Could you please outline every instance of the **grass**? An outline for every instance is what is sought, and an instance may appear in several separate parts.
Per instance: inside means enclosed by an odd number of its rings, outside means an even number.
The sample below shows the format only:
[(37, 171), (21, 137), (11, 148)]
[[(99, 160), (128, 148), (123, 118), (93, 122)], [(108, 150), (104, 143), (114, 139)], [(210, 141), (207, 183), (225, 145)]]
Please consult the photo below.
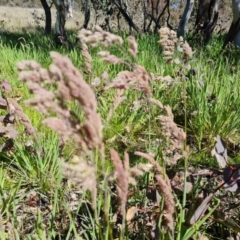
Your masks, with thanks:
[[(25, 84), (19, 81), (16, 65), (21, 60), (34, 60), (40, 63), (43, 67), (48, 68), (51, 63), (49, 52), (56, 51), (68, 56), (76, 67), (83, 73), (85, 81), (91, 84), (96, 76), (101, 76), (106, 70), (112, 80), (119, 72), (127, 67), (103, 63), (97, 53), (102, 47), (89, 50), (93, 59), (93, 73), (87, 74), (83, 66), (84, 60), (79, 48), (68, 50), (55, 45), (51, 39), (36, 33), (29, 34), (4, 32), (1, 36), (0, 43), (1, 60), (0, 61), (1, 79), (7, 79), (12, 87), (11, 97), (20, 99), (19, 102), (37, 130), (38, 144), (31, 146), (31, 149), (26, 148), (23, 143), (26, 137), (20, 127), (21, 135), (15, 143), (15, 150), (10, 155), (3, 153), (0, 168), (0, 190), (1, 220), (0, 225), (1, 239), (8, 239), (11, 235), (16, 239), (114, 239), (120, 236), (115, 232), (117, 212), (117, 200), (115, 192), (106, 186), (106, 179), (99, 183), (97, 207), (94, 214), (89, 206), (90, 194), (81, 190), (74, 184), (62, 175), (62, 163), (70, 161), (74, 154), (81, 154), (76, 143), (70, 142), (60, 151), (60, 141), (58, 136), (42, 124), (44, 115), (24, 104), (24, 100), (32, 97)], [(149, 35), (137, 36), (138, 50), (137, 63), (144, 66), (149, 73), (153, 73), (158, 76), (171, 76), (172, 80), (170, 84), (163, 81), (157, 80), (150, 83), (154, 98), (171, 107), (174, 115), (174, 121), (187, 132), (187, 142), (191, 150), (186, 171), (191, 167), (207, 169), (218, 166), (209, 153), (214, 145), (214, 136), (219, 135), (227, 141), (231, 155), (231, 162), (236, 163), (239, 158), (239, 149), (231, 147), (233, 141), (237, 145), (239, 141), (240, 117), (239, 119), (240, 92), (237, 50), (220, 54), (221, 45), (223, 40), (215, 36), (208, 47), (198, 48), (191, 40), (189, 44), (195, 46), (195, 53), (192, 60), (188, 63), (192, 69), (196, 69), (195, 73), (191, 75), (185, 64), (168, 64), (163, 60), (161, 48), (157, 42), (160, 37)], [(106, 150), (106, 162), (102, 164), (98, 151), (89, 151), (88, 160), (99, 167), (98, 171), (110, 173), (113, 167), (109, 160), (109, 152), (113, 147), (123, 159), (123, 152), (128, 152), (130, 157), (130, 167), (145, 160), (134, 155), (135, 150), (154, 154), (155, 159), (163, 166), (166, 173), (169, 169), (174, 169), (175, 173), (184, 166), (184, 160), (180, 160), (176, 166), (168, 163), (173, 155), (167, 155), (164, 151), (169, 145), (163, 135), (159, 120), (159, 108), (149, 103), (140, 91), (129, 89), (124, 92), (124, 100), (114, 111), (111, 119), (107, 122), (107, 117), (115, 99), (115, 90), (104, 91), (104, 84), (103, 80), (98, 87), (93, 88), (97, 97), (99, 113), (103, 122), (103, 138)], [(195, 201), (203, 188), (199, 186), (188, 197), (185, 193), (179, 197), (175, 196), (176, 204), (175, 216), (177, 233), (161, 230), (161, 239), (197, 239), (200, 233), (207, 236), (211, 239), (224, 239), (229, 236), (233, 236), (234, 232), (231, 227), (223, 226), (209, 219), (220, 204), (219, 198), (214, 199), (216, 205), (211, 207), (205, 217), (192, 226), (188, 226), (185, 221), (185, 206)], [(137, 234), (128, 224), (125, 239), (150, 239), (146, 236), (147, 228), (138, 223), (143, 233)], [(148, 201), (144, 195), (144, 191), (140, 191), (129, 198), (128, 207), (142, 204), (146, 205)], [(118, 46), (111, 47), (111, 53), (134, 62), (125, 51), (126, 43), (121, 50)], [(147, 182), (148, 174), (145, 174), (136, 187), (130, 189), (134, 192), (139, 191)], [(78, 104), (74, 102), (69, 105), (83, 120), (83, 114)], [(237, 210), (232, 219), (236, 219), (239, 214)], [(160, 210), (160, 215), (164, 205), (162, 200)], [(164, 225), (164, 215), (160, 224)], [(175, 53), (176, 57), (180, 57), (180, 53)], [(205, 182), (204, 188), (210, 188)], [(156, 214), (151, 207), (151, 214)], [(221, 229), (221, 237), (217, 233)]]

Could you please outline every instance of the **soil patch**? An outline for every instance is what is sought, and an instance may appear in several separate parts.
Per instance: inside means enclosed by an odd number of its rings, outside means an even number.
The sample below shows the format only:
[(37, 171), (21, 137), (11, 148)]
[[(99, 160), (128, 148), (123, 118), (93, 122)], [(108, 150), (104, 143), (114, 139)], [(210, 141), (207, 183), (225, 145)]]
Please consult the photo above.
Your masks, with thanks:
[[(0, 28), (2, 31), (5, 30), (12, 32), (24, 30), (30, 31), (35, 30), (40, 27), (40, 28), (44, 28), (45, 22), (44, 18), (45, 20), (44, 10), (41, 8), (30, 8), (16, 7), (0, 6)], [(66, 23), (66, 29), (77, 29), (79, 24), (80, 25), (83, 21), (83, 14), (80, 12), (74, 12), (74, 18), (72, 19), (68, 19)], [(52, 12), (52, 27), (54, 27), (56, 10), (53, 7)]]

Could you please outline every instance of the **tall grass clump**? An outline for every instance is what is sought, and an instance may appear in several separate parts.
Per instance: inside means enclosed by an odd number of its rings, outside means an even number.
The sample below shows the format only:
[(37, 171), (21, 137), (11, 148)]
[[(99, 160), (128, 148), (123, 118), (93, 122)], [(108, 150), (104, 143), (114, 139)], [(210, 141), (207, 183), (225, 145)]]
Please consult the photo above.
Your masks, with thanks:
[[(131, 186), (136, 186), (137, 182), (135, 178), (141, 176), (153, 166), (158, 169), (155, 176), (159, 192), (163, 194), (159, 204), (159, 211), (163, 213), (155, 216), (154, 223), (149, 234), (157, 238), (159, 229), (166, 228), (163, 236), (175, 236), (174, 231), (176, 224), (174, 217), (175, 211), (175, 201), (170, 181), (165, 172), (166, 165), (162, 167), (148, 154), (137, 151), (136, 154), (149, 160), (152, 165), (142, 163), (131, 167), (129, 155), (125, 152), (121, 161), (120, 154), (114, 149), (110, 149), (110, 158), (113, 164), (113, 170), (111, 170), (111, 164), (107, 161), (108, 157), (103, 140), (104, 125), (98, 112), (98, 103), (94, 92), (88, 84), (84, 81), (83, 74), (77, 70), (69, 59), (56, 52), (51, 52), (52, 63), (48, 71), (35, 61), (24, 61), (18, 64), (20, 80), (27, 85), (34, 98), (26, 101), (30, 106), (47, 116), (42, 122), (58, 133), (64, 145), (70, 138), (79, 148), (79, 153), (71, 158), (69, 162), (63, 162), (62, 173), (68, 179), (74, 182), (83, 191), (90, 191), (91, 207), (94, 214), (88, 214), (95, 229), (90, 235), (101, 238), (107, 235), (112, 238), (114, 233), (118, 232), (121, 239), (136, 234), (135, 230), (128, 229), (128, 222), (134, 218), (134, 214), (127, 211), (129, 203), (128, 197)], [(160, 100), (154, 99), (150, 84), (151, 78), (145, 68), (137, 63), (138, 47), (134, 37), (128, 37), (128, 54), (123, 59), (106, 50), (102, 50), (97, 53), (105, 63), (123, 65), (124, 69), (118, 73), (113, 79), (104, 86), (104, 91), (116, 92), (113, 101), (113, 105), (110, 109), (105, 124), (109, 123), (123, 100), (123, 96), (130, 91), (135, 91), (140, 93), (150, 109), (153, 103), (159, 108), (159, 118), (161, 125), (163, 139), (168, 140), (169, 144), (164, 144), (163, 148), (169, 151), (178, 150), (178, 156), (173, 158), (171, 164), (182, 156), (187, 159), (188, 151), (185, 146), (186, 134), (175, 124), (171, 108), (162, 104)], [(104, 48), (109, 48), (113, 45), (118, 45), (122, 48), (124, 42), (122, 38), (116, 35), (106, 32), (99, 27), (93, 32), (82, 29), (79, 36), (82, 46), (82, 54), (85, 59), (85, 70), (90, 73), (93, 71), (92, 58), (88, 51), (87, 43), (94, 47), (100, 44)], [(108, 189), (113, 183), (116, 187), (116, 193), (119, 200), (119, 210), (111, 208), (112, 197)], [(187, 61), (192, 55), (191, 48), (181, 39), (180, 44), (183, 48), (183, 60)], [(114, 212), (122, 219), (118, 230), (111, 226), (112, 218), (109, 212)], [(161, 32), (162, 37), (161, 44), (165, 49), (164, 54), (169, 57), (167, 43), (171, 41), (167, 39), (167, 33)], [(82, 114), (78, 114), (71, 110), (68, 105), (72, 101), (76, 101), (81, 109)], [(181, 224), (184, 220), (184, 210), (181, 209), (180, 225), (178, 225), (180, 232), (178, 236), (182, 234)], [(55, 91), (49, 90), (49, 86), (55, 86)], [(186, 202), (186, 191), (184, 190), (184, 206)], [(139, 211), (138, 207), (134, 207), (134, 213)], [(173, 40), (173, 48), (175, 45), (176, 34)], [(146, 230), (139, 235), (145, 235)], [(187, 163), (184, 170), (186, 175)], [(143, 223), (149, 220), (144, 218)], [(166, 154), (164, 149), (162, 155)]]
[[(63, 175), (75, 183), (84, 191), (89, 190), (91, 198), (91, 207), (96, 214), (89, 216), (92, 218), (91, 222), (99, 225), (94, 235), (102, 238), (106, 233), (110, 236), (114, 232), (110, 224), (112, 220), (108, 213), (114, 210), (109, 205), (110, 195), (105, 192), (111, 184), (116, 182), (117, 191), (117, 195), (120, 202), (118, 215), (122, 217), (121, 227), (118, 231), (121, 238), (125, 238), (126, 230), (126, 220), (130, 218), (126, 213), (128, 202), (129, 187), (137, 183), (134, 177), (143, 175), (145, 171), (150, 171), (151, 165), (147, 164), (141, 164), (136, 166), (130, 167), (130, 161), (129, 156), (125, 151), (123, 163), (119, 154), (113, 149), (110, 150), (110, 157), (113, 163), (114, 171), (107, 171), (109, 164), (106, 160), (105, 146), (102, 133), (104, 128), (100, 115), (97, 111), (98, 102), (93, 91), (89, 85), (84, 81), (83, 76), (73, 65), (69, 59), (56, 52), (51, 52), (51, 58), (53, 62), (48, 70), (42, 67), (39, 63), (32, 61), (25, 61), (18, 64), (20, 80), (26, 83), (30, 91), (35, 97), (30, 100), (26, 100), (28, 104), (49, 117), (45, 118), (43, 123), (58, 133), (64, 145), (70, 137), (79, 148), (79, 154), (75, 156), (68, 162), (64, 162), (62, 168)], [(143, 66), (137, 64), (136, 59), (138, 47), (134, 37), (128, 37), (129, 44), (128, 53), (125, 60), (110, 53), (109, 51), (103, 50), (98, 53), (102, 60), (111, 64), (122, 64), (126, 69), (119, 72), (113, 80), (104, 87), (105, 91), (115, 91), (116, 93), (113, 103), (113, 107), (109, 109), (107, 120), (109, 122), (121, 102), (125, 92), (132, 90), (142, 93), (146, 102), (152, 103), (156, 103), (160, 110), (167, 111), (169, 117), (160, 117), (160, 121), (162, 122), (164, 135), (173, 137), (173, 146), (180, 150), (183, 150), (185, 136), (180, 130), (179, 134), (173, 135), (178, 128), (174, 123), (171, 111), (169, 107), (164, 107), (160, 101), (152, 98), (153, 94), (150, 85), (150, 76)], [(83, 29), (80, 33), (80, 37), (82, 44), (82, 53), (85, 58), (85, 67), (88, 72), (92, 72), (92, 59), (89, 53), (87, 43), (94, 47), (99, 43), (105, 48), (110, 47), (114, 44), (123, 45), (123, 38), (104, 31), (99, 26), (94, 33)], [(174, 226), (174, 200), (169, 179), (166, 185), (167, 176), (161, 166), (147, 154), (139, 153), (135, 153), (141, 156), (145, 156), (150, 162), (158, 167), (159, 171), (156, 177), (160, 189), (164, 195), (163, 200), (165, 202), (162, 206), (164, 211), (163, 225), (166, 225), (169, 229), (173, 230)], [(82, 114), (74, 113), (68, 106), (69, 101), (76, 101), (81, 108)], [(101, 214), (100, 210), (104, 210), (103, 219), (99, 223)], [(49, 90), (49, 86), (55, 86), (56, 91)], [(172, 128), (168, 129), (170, 123), (173, 123)]]
[[(2, 96), (0, 104), (7, 114), (15, 117), (13, 122), (2, 121), (3, 144), (11, 139), (11, 146), (2, 152), (4, 160), (0, 170), (8, 178), (0, 178), (2, 210), (0, 216), (6, 223), (0, 230), (5, 238), (12, 236), (19, 239), (174, 239), (207, 239), (207, 235), (215, 235), (216, 229), (229, 230), (221, 236), (235, 236), (240, 230), (234, 215), (227, 214), (226, 202), (220, 200), (225, 193), (230, 199), (230, 193), (238, 192), (239, 165), (230, 163), (227, 154), (227, 146), (220, 136), (236, 138), (238, 131), (238, 119), (234, 115), (237, 111), (238, 97), (237, 90), (229, 90), (229, 85), (224, 79), (221, 84), (213, 77), (217, 75), (223, 79), (220, 68), (203, 79), (202, 72), (206, 72), (208, 65), (195, 70), (199, 63), (193, 59), (196, 54), (184, 39), (178, 38), (175, 32), (167, 28), (160, 29), (158, 45), (160, 66), (144, 66), (139, 44), (133, 36), (123, 37), (105, 31), (100, 26), (93, 31), (83, 29), (78, 33), (81, 46), (81, 54), (74, 51), (70, 54), (73, 59), (55, 51), (50, 52), (50, 65), (42, 64), (37, 61), (28, 59), (17, 64), (19, 79), (29, 91), (28, 99), (23, 101), (41, 116), (41, 133), (35, 128), (16, 100), (5, 94), (10, 87), (6, 82), (2, 83)], [(212, 154), (219, 166), (215, 169), (192, 169), (192, 160), (203, 148), (206, 152), (213, 148)], [(78, 60), (78, 53), (82, 56), (77, 68), (73, 62)], [(233, 108), (226, 107), (224, 103), (233, 104)], [(214, 146), (213, 140), (216, 135), (217, 142)], [(14, 176), (17, 180), (13, 181), (9, 176)], [(230, 94), (225, 96), (224, 91)]]

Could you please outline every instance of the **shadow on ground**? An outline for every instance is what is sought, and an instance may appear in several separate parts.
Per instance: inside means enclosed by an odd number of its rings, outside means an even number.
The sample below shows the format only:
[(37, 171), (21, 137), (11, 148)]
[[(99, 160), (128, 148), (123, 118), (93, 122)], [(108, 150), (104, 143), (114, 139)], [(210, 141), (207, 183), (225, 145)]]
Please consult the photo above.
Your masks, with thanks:
[[(20, 32), (11, 32), (6, 30), (4, 31), (0, 31), (0, 45), (3, 47), (8, 47), (16, 49), (20, 49), (33, 48), (37, 50), (51, 51), (55, 50), (56, 52), (65, 46), (59, 44), (56, 40), (56, 36), (53, 33), (49, 35), (45, 35), (42, 28), (34, 31), (30, 31), (26, 29), (22, 29), (22, 31)], [(78, 32), (78, 30), (68, 30), (67, 32), (68, 38), (72, 44), (72, 46), (67, 46), (67, 48), (71, 48), (76, 47), (78, 46), (75, 44), (77, 38)]]

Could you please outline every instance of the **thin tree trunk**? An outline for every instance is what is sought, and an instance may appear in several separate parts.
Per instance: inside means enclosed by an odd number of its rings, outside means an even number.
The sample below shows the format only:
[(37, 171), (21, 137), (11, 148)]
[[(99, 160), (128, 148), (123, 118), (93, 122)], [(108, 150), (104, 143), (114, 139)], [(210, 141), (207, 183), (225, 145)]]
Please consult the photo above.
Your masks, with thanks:
[(184, 12), (179, 24), (178, 33), (179, 36), (184, 36), (186, 31), (186, 28), (192, 12), (194, 4), (194, 0), (187, 0), (186, 6), (184, 10)]
[(228, 43), (233, 41), (236, 46), (240, 46), (240, 0), (232, 0), (232, 6), (233, 16), (233, 20), (231, 26), (227, 35), (225, 41), (223, 45), (223, 49)]
[[(212, 33), (217, 23), (219, 11), (218, 13), (218, 1), (220, 0), (199, 0), (197, 14), (197, 16), (195, 24), (196, 32), (201, 31), (202, 36), (203, 34), (205, 44), (207, 44), (211, 38)], [(202, 25), (203, 23), (203, 27)]]
[(52, 21), (51, 14), (51, 7), (49, 7), (49, 6), (46, 1), (47, 0), (40, 0), (43, 8), (45, 12), (45, 34), (49, 35), (51, 32)]
[(90, 21), (90, 11), (89, 0), (85, 0), (85, 14), (83, 28), (87, 29), (89, 21)]
[(56, 11), (56, 16), (55, 31), (57, 39), (57, 43), (68, 45), (69, 43), (69, 41), (67, 39), (67, 35), (65, 30), (65, 26), (67, 13), (67, 9), (65, 6), (64, 0), (53, 0), (53, 2), (56, 8), (57, 12)]
[(133, 21), (132, 19), (126, 12), (122, 7), (121, 4), (121, 2), (114, 0), (113, 1), (114, 5), (115, 4), (119, 11), (123, 16), (128, 23), (129, 25), (129, 27), (133, 28), (137, 33), (139, 32), (139, 28), (137, 26)]

